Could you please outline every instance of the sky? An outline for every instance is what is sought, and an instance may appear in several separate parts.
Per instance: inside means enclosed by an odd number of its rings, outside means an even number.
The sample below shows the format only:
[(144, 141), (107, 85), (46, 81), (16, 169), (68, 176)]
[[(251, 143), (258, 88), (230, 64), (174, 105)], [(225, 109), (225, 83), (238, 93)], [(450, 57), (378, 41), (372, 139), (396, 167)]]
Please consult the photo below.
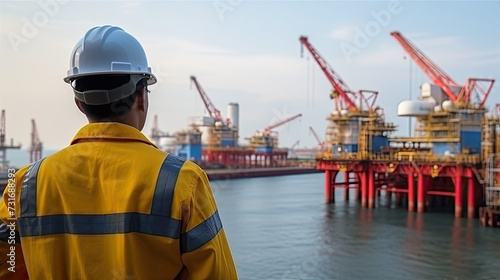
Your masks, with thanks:
[[(410, 59), (389, 32), (398, 30), (421, 49), (460, 85), (469, 77), (500, 78), (500, 38), (498, 34), (500, 1), (262, 1), (228, 0), (193, 1), (0, 1), (0, 108), (6, 110), (7, 137), (27, 149), (30, 145), (31, 119), (35, 119), (39, 134), (45, 149), (60, 149), (67, 146), (78, 129), (86, 124), (86, 119), (75, 106), (71, 87), (63, 81), (69, 66), (70, 54), (77, 41), (92, 27), (107, 24), (119, 26), (139, 40), (146, 52), (149, 63), (159, 82), (150, 87), (150, 110), (143, 133), (150, 136), (154, 115), (158, 115), (160, 130), (171, 133), (187, 128), (189, 117), (207, 115), (198, 92), (188, 78), (194, 74), (217, 108), (226, 116), (227, 103), (238, 102), (240, 109), (240, 144), (247, 144), (245, 138), (273, 123), (294, 114), (303, 113), (302, 117), (278, 128), (281, 147), (288, 147), (300, 140), (299, 147), (312, 147), (317, 143), (309, 129), (311, 125), (323, 139), (327, 123), (325, 119), (333, 110), (333, 103), (329, 96), (332, 88), (325, 76), (306, 50), (301, 54), (300, 35), (308, 36), (310, 42), (353, 90), (368, 89), (380, 91), (376, 104), (383, 108), (386, 121), (395, 123), (399, 130), (394, 136), (407, 136), (409, 119), (397, 116), (397, 106), (401, 101), (418, 98), (420, 84), (429, 80)], [(491, 108), (500, 101), (500, 86), (496, 83), (486, 104)]]

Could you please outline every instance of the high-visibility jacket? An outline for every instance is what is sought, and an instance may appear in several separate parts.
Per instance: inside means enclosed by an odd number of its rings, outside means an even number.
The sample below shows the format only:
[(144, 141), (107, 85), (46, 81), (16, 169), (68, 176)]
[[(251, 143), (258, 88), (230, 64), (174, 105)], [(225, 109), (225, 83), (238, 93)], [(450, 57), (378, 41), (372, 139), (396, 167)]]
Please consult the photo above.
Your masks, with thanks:
[[(230, 279), (237, 279), (237, 272), (206, 173), (193, 162), (162, 152), (139, 131), (131, 126), (117, 123), (93, 123), (85, 126), (78, 132), (68, 147), (16, 172), (15, 214), (22, 247), (22, 252), (30, 279)], [(0, 218), (5, 224), (9, 224), (8, 194), (7, 189), (0, 204)], [(0, 266), (5, 270), (9, 265)]]

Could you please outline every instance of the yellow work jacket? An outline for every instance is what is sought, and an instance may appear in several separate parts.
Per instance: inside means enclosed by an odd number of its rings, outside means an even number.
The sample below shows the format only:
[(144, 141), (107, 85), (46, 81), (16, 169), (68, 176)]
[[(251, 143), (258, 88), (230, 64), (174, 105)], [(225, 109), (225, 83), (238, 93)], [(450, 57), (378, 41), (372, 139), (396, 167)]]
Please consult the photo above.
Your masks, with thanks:
[(17, 219), (16, 229), (21, 238), (22, 255), (18, 247), (15, 273), (7, 271), (9, 264), (4, 262), (0, 267), (0, 275), (24, 280), (22, 257), (30, 279), (65, 279), (237, 279), (237, 273), (228, 242), (218, 214), (217, 207), (205, 172), (193, 162), (162, 152), (139, 131), (131, 126), (117, 123), (95, 123), (84, 126), (76, 135), (68, 147), (18, 171), (15, 177), (15, 209), (9, 208), (9, 187), (4, 192), (3, 199), (0, 203), (0, 218), (7, 226), (15, 215)]

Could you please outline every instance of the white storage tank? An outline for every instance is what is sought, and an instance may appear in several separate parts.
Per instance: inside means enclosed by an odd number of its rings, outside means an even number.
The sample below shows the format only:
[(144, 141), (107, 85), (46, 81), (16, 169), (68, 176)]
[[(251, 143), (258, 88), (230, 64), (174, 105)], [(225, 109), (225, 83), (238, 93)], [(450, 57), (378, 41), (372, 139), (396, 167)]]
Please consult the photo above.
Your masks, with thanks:
[(454, 109), (454, 105), (453, 101), (449, 100), (446, 100), (442, 102), (442, 107), (444, 111), (449, 112), (453, 110)]
[(348, 110), (344, 109), (340, 111), (340, 113), (343, 117), (344, 116), (348, 115)]
[(197, 128), (201, 131), (202, 135), (201, 139), (202, 141), (202, 145), (208, 145), (214, 137), (217, 137), (211, 133), (213, 133), (213, 128), (211, 127), (205, 126)]
[(434, 104), (428, 102), (416, 100), (408, 100), (401, 102), (398, 106), (398, 116), (423, 116), (427, 115), (433, 110), (434, 106)]
[(227, 106), (227, 115), (233, 127), (238, 128), (239, 126), (239, 105), (240, 104), (231, 102)]

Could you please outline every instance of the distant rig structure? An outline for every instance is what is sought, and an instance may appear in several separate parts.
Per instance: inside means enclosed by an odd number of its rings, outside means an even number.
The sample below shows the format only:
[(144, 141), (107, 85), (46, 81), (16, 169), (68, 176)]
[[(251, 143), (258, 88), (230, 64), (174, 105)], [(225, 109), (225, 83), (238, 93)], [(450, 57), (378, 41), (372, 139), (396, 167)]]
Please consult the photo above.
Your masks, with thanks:
[[(9, 143), (7, 143), (6, 128), (6, 112), (4, 109), (1, 111), (0, 128), (0, 178), (6, 178), (9, 169), (13, 167), (7, 159), (7, 154), (8, 150), (21, 149), (21, 144), (15, 145), (12, 137)], [(29, 150), (29, 163), (32, 163), (41, 159), (42, 158), (43, 144), (40, 139), (36, 124), (34, 119), (31, 120), (32, 125), (31, 136), (31, 144)]]
[(9, 168), (10, 168), (9, 163), (7, 159), (7, 151), (11, 149), (20, 149), (22, 145), (14, 145), (13, 142), (14, 142), (12, 138), (11, 139), (10, 144), (6, 144), (6, 115), (5, 110), (1, 110), (0, 129), (0, 177), (5, 177)]

